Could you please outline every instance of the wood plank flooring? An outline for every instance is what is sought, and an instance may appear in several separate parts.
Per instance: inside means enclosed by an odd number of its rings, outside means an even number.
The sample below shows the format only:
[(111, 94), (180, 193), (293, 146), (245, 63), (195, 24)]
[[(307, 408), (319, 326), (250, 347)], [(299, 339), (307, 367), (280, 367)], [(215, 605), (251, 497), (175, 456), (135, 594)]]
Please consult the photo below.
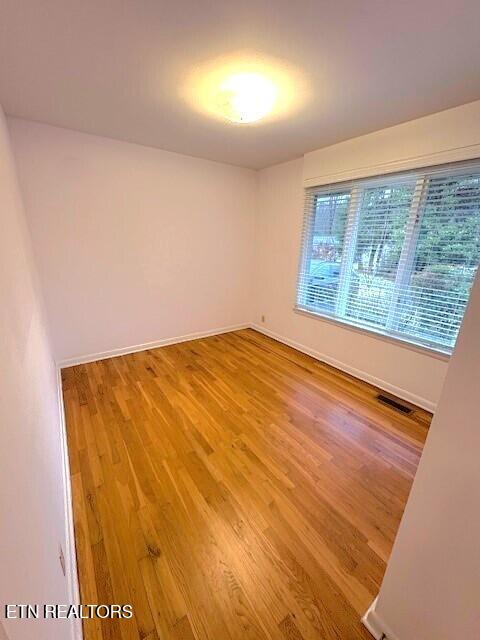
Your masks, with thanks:
[(64, 369), (62, 373), (72, 482), (76, 541), (82, 603), (133, 604), (135, 617), (129, 621), (91, 619), (84, 622), (85, 640), (334, 640), (350, 640), (371, 638), (358, 621), (377, 593), (418, 462), (431, 415), (419, 409), (406, 417), (374, 400), (376, 389), (251, 330), (245, 330)]

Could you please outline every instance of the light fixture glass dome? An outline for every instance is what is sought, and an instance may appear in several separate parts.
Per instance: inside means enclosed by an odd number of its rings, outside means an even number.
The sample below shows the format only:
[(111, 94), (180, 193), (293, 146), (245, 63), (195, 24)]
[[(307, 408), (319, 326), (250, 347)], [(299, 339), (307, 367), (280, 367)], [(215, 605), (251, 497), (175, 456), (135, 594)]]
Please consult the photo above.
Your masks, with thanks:
[(247, 124), (264, 120), (272, 123), (291, 115), (305, 103), (308, 94), (306, 80), (302, 73), (284, 61), (271, 58), (257, 52), (236, 52), (195, 65), (185, 77), (185, 81), (179, 84), (182, 96), (194, 109), (224, 122)]
[(276, 86), (267, 76), (254, 72), (239, 72), (228, 77), (219, 85), (218, 102), (219, 109), (227, 119), (237, 123), (251, 123), (262, 119), (272, 111), (276, 103), (278, 91)]

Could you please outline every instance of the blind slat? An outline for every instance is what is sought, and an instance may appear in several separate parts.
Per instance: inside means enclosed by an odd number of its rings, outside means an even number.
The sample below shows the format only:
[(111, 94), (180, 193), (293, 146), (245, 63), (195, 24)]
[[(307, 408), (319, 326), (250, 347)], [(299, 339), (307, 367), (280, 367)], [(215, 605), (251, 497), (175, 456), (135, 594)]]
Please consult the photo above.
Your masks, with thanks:
[(296, 306), (300, 309), (340, 319), (351, 324), (365, 326), (402, 339), (450, 352), (455, 343), (480, 257), (480, 160), (417, 171), (305, 190), (305, 208)]

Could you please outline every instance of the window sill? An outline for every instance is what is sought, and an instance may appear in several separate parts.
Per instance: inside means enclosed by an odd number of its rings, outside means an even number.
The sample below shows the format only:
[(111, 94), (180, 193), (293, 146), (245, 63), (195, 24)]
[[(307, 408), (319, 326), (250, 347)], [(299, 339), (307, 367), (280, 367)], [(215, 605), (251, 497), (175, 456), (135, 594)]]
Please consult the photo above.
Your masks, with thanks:
[(399, 337), (395, 337), (387, 334), (378, 329), (364, 327), (350, 323), (335, 317), (318, 313), (300, 308), (294, 307), (293, 311), (298, 314), (336, 325), (348, 330), (367, 335), (373, 338), (392, 343), (399, 347), (408, 349), (443, 361), (448, 362), (451, 354), (431, 347), (410, 342)]

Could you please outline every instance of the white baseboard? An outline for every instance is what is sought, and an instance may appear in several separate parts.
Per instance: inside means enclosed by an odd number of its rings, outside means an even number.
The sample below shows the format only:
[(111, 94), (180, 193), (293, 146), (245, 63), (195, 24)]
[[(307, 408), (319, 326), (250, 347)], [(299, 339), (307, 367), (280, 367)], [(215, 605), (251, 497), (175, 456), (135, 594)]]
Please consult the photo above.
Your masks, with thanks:
[(114, 357), (138, 352), (179, 343), (222, 334), (251, 327), (250, 323), (244, 323), (190, 334), (168, 338), (141, 344), (85, 355), (62, 360), (57, 362), (57, 368), (62, 369), (68, 367), (97, 361)]
[(249, 325), (257, 331), (310, 356), (320, 361), (330, 365), (353, 376), (371, 384), (394, 395), (433, 413), (436, 407), (434, 403), (426, 399), (394, 385), (382, 379), (376, 377), (366, 372), (353, 367), (295, 341), (289, 339), (259, 325), (255, 324)]
[[(60, 432), (62, 459), (62, 470), (64, 489), (64, 509), (66, 524), (65, 541), (66, 547), (64, 551), (65, 557), (65, 567), (67, 583), (68, 600), (68, 604), (80, 605), (80, 594), (77, 567), (74, 526), (72, 495), (69, 458), (66, 429), (65, 413), (63, 399), (60, 368), (57, 367), (57, 381), (58, 399), (60, 423)], [(71, 640), (83, 640), (83, 630), (81, 620), (73, 618), (69, 620), (70, 625), (70, 634)]]
[(247, 328), (251, 328), (310, 356), (373, 385), (409, 402), (425, 409), (433, 413), (437, 405), (427, 399), (396, 386), (388, 382), (333, 358), (254, 323), (244, 323), (195, 333), (173, 337), (150, 342), (66, 359), (60, 361), (56, 363), (60, 369), (73, 366), (156, 348), (212, 336)]
[(376, 608), (378, 596), (372, 603), (367, 611), (361, 620), (363, 624), (374, 638), (377, 640), (399, 640), (398, 638), (381, 619), (376, 612)]
[(376, 614), (375, 609), (377, 601), (376, 597), (367, 611), (364, 615), (361, 620), (363, 624), (374, 638), (377, 640), (382, 640), (382, 636), (386, 633), (382, 630), (381, 631)]

